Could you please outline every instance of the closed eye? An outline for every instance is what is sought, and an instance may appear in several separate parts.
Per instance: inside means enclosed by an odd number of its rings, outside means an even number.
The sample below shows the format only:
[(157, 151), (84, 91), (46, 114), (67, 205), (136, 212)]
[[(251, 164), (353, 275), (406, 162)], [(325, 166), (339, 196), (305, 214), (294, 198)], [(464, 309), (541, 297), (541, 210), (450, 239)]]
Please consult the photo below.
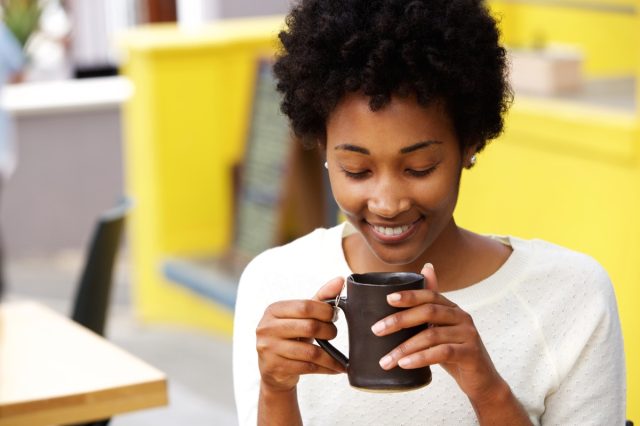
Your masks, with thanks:
[(370, 172), (369, 170), (366, 170), (358, 172), (354, 172), (341, 168), (341, 171), (349, 178), (357, 180), (361, 180), (366, 178), (369, 176)]
[(432, 173), (436, 168), (436, 166), (434, 166), (429, 168), (420, 170), (410, 169), (406, 169), (406, 173), (413, 177), (424, 177)]

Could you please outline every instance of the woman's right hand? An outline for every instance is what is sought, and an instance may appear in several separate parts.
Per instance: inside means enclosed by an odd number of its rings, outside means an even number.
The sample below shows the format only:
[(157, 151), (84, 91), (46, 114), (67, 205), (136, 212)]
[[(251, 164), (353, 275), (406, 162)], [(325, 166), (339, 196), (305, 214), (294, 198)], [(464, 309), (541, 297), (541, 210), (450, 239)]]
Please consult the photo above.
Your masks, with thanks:
[(344, 368), (321, 348), (312, 343), (314, 338), (329, 340), (335, 338), (337, 331), (332, 321), (334, 308), (321, 300), (337, 297), (342, 290), (344, 279), (337, 277), (328, 282), (309, 300), (290, 300), (273, 303), (267, 308), (256, 330), (257, 341), (256, 346), (258, 354), (262, 385), (276, 392), (294, 390), (301, 374), (336, 374), (344, 372)]

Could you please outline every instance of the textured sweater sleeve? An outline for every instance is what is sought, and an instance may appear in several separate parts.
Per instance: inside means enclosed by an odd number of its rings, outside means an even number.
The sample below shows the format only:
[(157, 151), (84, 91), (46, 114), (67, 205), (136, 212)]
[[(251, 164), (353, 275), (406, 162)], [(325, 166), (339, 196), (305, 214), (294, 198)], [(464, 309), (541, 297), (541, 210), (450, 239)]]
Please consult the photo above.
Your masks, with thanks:
[(257, 421), (257, 406), (259, 395), (260, 378), (256, 347), (256, 328), (269, 302), (266, 292), (269, 286), (267, 281), (269, 275), (265, 273), (264, 262), (265, 253), (257, 257), (247, 266), (240, 279), (235, 310), (233, 338), (233, 363), (234, 393), (239, 425), (255, 425)]
[(626, 402), (625, 373), (623, 343), (613, 288), (605, 271), (593, 260), (585, 256), (582, 268), (562, 284), (568, 286), (571, 293), (565, 294), (564, 303), (558, 304), (544, 327), (550, 350), (556, 366), (558, 380), (556, 389), (548, 395), (545, 401), (545, 411), (541, 419), (543, 425), (624, 425)]

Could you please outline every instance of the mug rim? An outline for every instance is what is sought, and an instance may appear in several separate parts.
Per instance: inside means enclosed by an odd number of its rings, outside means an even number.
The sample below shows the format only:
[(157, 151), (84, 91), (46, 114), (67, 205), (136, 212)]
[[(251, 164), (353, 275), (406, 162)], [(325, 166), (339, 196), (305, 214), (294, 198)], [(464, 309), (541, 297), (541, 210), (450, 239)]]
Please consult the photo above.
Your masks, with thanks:
[[(354, 273), (348, 276), (347, 281), (356, 285), (377, 287), (384, 286), (394, 286), (411, 284), (423, 280), (424, 275), (413, 272), (369, 272), (365, 273)], [(404, 278), (402, 282), (398, 283), (364, 282), (360, 280), (367, 280), (366, 276), (380, 276), (384, 275), (388, 277), (396, 276), (400, 276)], [(367, 279), (371, 282), (376, 280)]]

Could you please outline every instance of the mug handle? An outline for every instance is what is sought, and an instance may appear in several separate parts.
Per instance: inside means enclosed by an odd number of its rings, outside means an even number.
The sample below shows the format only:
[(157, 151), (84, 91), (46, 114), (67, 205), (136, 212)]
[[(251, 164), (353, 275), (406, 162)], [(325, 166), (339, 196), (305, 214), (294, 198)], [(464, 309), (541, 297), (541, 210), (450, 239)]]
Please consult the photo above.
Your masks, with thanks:
[[(349, 360), (348, 358), (330, 343), (326, 340), (320, 339), (315, 339), (319, 346), (323, 349), (332, 357), (337, 361), (346, 369), (348, 368)], [(323, 300), (323, 302), (327, 303), (335, 308), (336, 307), (336, 302), (338, 303), (337, 307), (344, 311), (346, 308), (346, 297), (341, 297), (339, 298), (335, 298)]]

